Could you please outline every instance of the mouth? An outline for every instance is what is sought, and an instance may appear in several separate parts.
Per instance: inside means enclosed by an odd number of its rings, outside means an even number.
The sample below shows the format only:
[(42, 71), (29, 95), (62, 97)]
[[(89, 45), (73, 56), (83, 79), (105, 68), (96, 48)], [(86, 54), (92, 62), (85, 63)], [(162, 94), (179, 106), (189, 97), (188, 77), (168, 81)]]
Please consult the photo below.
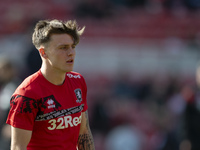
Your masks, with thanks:
[(72, 64), (73, 64), (74, 60), (72, 59), (71, 59), (67, 61), (67, 63)]

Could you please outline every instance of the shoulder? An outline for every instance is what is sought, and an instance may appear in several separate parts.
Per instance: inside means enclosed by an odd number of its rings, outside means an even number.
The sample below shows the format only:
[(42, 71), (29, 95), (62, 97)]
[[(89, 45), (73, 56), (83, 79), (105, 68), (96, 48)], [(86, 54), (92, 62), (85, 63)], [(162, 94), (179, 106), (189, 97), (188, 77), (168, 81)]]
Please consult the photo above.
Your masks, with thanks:
[(85, 88), (86, 88), (86, 83), (84, 78), (80, 73), (71, 71), (72, 72), (68, 72), (67, 71), (66, 76), (68, 79), (69, 80), (74, 80), (72, 81), (80, 84)]
[(19, 95), (30, 96), (34, 96), (36, 91), (39, 90), (38, 88), (40, 80), (40, 73), (38, 72), (35, 73), (26, 78), (18, 87), (15, 92), (15, 94)]

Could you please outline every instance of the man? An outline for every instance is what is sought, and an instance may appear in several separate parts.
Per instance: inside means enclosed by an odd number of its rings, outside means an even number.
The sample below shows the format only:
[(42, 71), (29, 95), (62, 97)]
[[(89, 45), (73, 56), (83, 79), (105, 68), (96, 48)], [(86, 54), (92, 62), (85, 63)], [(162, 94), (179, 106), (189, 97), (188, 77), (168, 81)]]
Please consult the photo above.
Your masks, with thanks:
[(56, 20), (42, 20), (37, 23), (32, 38), (33, 43), (38, 50), (42, 59), (42, 65), (40, 70), (24, 80), (14, 93), (11, 99), (10, 105), (11, 105), (10, 111), (6, 122), (11, 125), (11, 150), (69, 150), (94, 150), (94, 144), (92, 135), (90, 129), (88, 120), (86, 96), (87, 90), (86, 84), (84, 78), (78, 73), (72, 72), (74, 64), (75, 54), (75, 47), (79, 42), (79, 38), (85, 29), (83, 27), (80, 31), (75, 21), (70, 21), (64, 22)]

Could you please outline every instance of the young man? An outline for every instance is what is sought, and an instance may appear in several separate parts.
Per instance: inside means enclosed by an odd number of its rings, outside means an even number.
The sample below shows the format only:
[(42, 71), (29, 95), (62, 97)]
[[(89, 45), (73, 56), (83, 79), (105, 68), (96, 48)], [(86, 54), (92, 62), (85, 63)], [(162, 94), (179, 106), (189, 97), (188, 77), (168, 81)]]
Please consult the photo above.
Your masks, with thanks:
[(90, 129), (88, 120), (86, 96), (87, 90), (86, 84), (84, 78), (78, 73), (72, 72), (75, 58), (75, 47), (79, 42), (79, 38), (85, 28), (79, 29), (75, 21), (70, 21), (64, 22), (56, 20), (46, 21), (48, 20), (42, 20), (37, 23), (32, 38), (33, 43), (38, 50), (42, 59), (42, 65), (40, 70), (24, 80), (14, 93), (11, 99), (10, 105), (11, 105), (10, 111), (6, 122), (11, 125), (11, 150), (69, 150), (94, 150), (94, 144), (92, 135)]

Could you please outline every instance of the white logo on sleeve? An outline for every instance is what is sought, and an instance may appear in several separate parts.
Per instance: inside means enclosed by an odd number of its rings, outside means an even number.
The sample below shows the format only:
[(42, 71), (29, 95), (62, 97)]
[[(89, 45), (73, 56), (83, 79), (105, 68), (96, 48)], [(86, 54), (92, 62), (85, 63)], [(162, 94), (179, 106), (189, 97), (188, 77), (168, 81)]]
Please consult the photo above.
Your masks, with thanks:
[(75, 79), (79, 78), (80, 79), (81, 78), (80, 75), (74, 75), (69, 73), (66, 75), (70, 78), (75, 78)]

